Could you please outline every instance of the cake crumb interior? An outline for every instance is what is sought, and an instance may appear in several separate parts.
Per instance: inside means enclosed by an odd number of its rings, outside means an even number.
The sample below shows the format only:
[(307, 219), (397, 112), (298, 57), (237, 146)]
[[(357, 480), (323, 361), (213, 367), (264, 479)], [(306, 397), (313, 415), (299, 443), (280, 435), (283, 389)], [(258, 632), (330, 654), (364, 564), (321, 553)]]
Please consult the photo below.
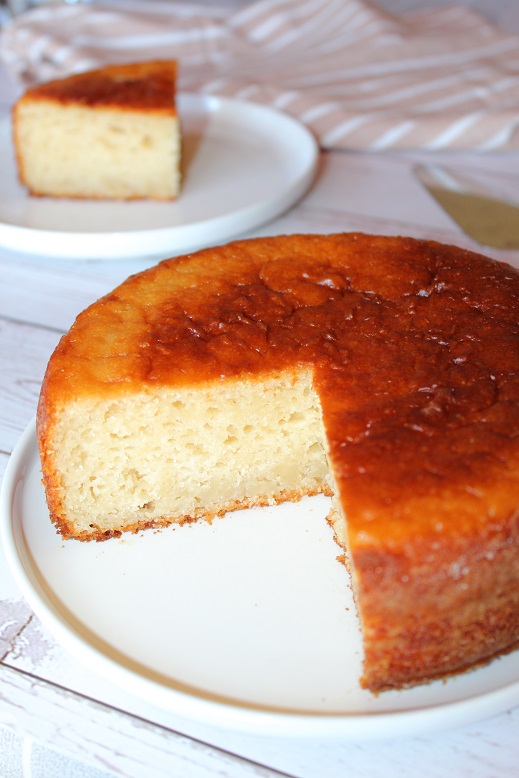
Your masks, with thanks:
[(17, 132), (24, 151), (24, 169), (30, 189), (35, 192), (59, 196), (124, 199), (142, 198), (169, 199), (177, 195), (180, 187), (179, 163), (180, 155), (180, 130), (178, 117), (104, 108), (96, 112), (86, 106), (62, 105), (36, 101), (19, 106)]
[(320, 401), (313, 387), (311, 370), (303, 369), (296, 372), (290, 371), (265, 379), (208, 382), (203, 388), (189, 389), (160, 387), (160, 391), (145, 391), (118, 398), (76, 401), (63, 408), (56, 431), (55, 448), (66, 504), (62, 505), (64, 515), (74, 517), (74, 535), (108, 533), (121, 528), (135, 530), (145, 526), (212, 517), (232, 509), (299, 499), (305, 494), (332, 493)]

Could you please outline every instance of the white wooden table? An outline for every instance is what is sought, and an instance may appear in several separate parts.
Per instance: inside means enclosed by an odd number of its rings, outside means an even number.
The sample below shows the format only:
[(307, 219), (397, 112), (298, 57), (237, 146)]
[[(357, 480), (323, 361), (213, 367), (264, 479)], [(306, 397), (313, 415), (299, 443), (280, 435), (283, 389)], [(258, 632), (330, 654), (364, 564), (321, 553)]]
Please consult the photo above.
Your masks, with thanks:
[[(246, 735), (180, 719), (141, 701), (98, 678), (67, 655), (27, 606), (11, 577), (0, 549), (0, 776), (84, 776), (94, 778), (117, 775), (144, 778), (167, 776), (272, 776), (283, 774), (305, 778), (333, 778), (340, 776), (470, 776), (484, 778), (519, 774), (519, 707), (468, 727), (428, 736), (368, 742), (300, 740)], [(0, 476), (22, 431), (34, 415), (42, 376), (48, 359), (57, 342), (79, 311), (132, 273), (152, 264), (149, 260), (68, 262), (21, 255), (0, 249)], [(423, 156), (417, 153), (374, 155), (347, 153), (323, 153), (317, 182), (304, 199), (288, 213), (255, 231), (254, 235), (302, 232), (360, 231), (431, 238), (478, 249), (435, 204), (420, 187), (412, 173), (412, 163)], [(519, 154), (459, 154), (455, 161), (519, 176)], [(0, 70), (0, 116), (6, 116), (17, 91)], [(505, 2), (496, 5), (500, 7), (507, 25), (519, 25), (519, 5)], [(402, 10), (418, 3), (394, 0), (392, 5)], [(519, 268), (519, 252), (506, 257)], [(502, 259), (503, 253), (486, 251)]]

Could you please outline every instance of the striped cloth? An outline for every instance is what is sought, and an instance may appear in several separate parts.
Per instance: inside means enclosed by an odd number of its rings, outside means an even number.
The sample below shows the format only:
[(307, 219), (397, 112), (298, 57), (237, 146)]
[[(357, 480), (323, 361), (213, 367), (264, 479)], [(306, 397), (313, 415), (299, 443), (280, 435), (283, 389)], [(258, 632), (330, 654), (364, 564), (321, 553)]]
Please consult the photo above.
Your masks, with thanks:
[(151, 2), (108, 4), (83, 4), (46, 6), (22, 15), (2, 30), (0, 53), (9, 70), (25, 85), (109, 63), (175, 57), (180, 63), (179, 90), (234, 97), (273, 106), (298, 118), (314, 132), (323, 148), (383, 150), (398, 148), (430, 149), (461, 148), (484, 150), (519, 148), (519, 38), (497, 29), (467, 8), (453, 6), (399, 15), (388, 14), (366, 0), (255, 0), (225, 6)]

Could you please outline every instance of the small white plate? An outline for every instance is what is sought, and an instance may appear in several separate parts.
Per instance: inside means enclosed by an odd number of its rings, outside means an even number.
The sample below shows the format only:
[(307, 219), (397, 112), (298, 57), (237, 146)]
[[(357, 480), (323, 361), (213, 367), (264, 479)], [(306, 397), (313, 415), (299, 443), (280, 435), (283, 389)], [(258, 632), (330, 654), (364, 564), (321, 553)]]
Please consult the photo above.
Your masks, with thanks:
[(458, 677), (409, 690), (384, 693), (375, 697), (358, 686), (363, 650), (346, 570), (336, 559), (338, 552), (325, 518), (329, 506), (326, 498), (311, 498), (295, 504), (236, 512), (213, 522), (146, 532), (100, 543), (64, 542), (53, 530), (45, 503), (33, 422), (25, 432), (10, 459), (5, 475), (1, 506), (1, 531), (6, 558), (19, 586), (34, 611), (66, 649), (95, 672), (147, 702), (189, 719), (258, 734), (374, 739), (417, 734), (459, 726), (504, 711), (519, 703), (519, 652), (512, 653), (485, 667)]
[(178, 98), (178, 108), (183, 130), (183, 158), (184, 180), (181, 194), (175, 202), (134, 201), (124, 202), (59, 199), (30, 197), (18, 180), (9, 119), (0, 120), (0, 245), (14, 250), (64, 259), (125, 259), (138, 257), (155, 258), (169, 256), (225, 241), (267, 222), (293, 205), (308, 189), (315, 175), (318, 157), (318, 145), (309, 131), (294, 119), (270, 108), (241, 101), (201, 95), (180, 94)]

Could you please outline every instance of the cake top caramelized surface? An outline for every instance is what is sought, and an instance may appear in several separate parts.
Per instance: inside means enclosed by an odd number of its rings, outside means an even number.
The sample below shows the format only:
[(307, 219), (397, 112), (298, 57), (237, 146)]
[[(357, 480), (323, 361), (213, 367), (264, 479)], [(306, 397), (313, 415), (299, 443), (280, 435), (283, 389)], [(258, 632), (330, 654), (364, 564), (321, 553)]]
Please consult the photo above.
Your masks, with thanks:
[(174, 102), (177, 67), (176, 61), (155, 61), (117, 65), (112, 65), (40, 84), (28, 89), (22, 99), (38, 100), (40, 99), (51, 100), (62, 105), (79, 104), (89, 107), (114, 107), (120, 109), (130, 108), (136, 110), (156, 110), (174, 112)]
[[(448, 386), (463, 385), (466, 393), (495, 397), (497, 380), (504, 385), (518, 369), (519, 270), (456, 247), (410, 239), (345, 234), (325, 236), (306, 235), (241, 241), (161, 263), (131, 278), (79, 315), (69, 335), (65, 337), (52, 361), (68, 366), (66, 384), (78, 394), (94, 390), (124, 392), (126, 385), (181, 384), (286, 368), (291, 363), (316, 365), (323, 388), (328, 378), (345, 374), (352, 392), (357, 382), (373, 396), (407, 392), (413, 385), (422, 395), (434, 393), (440, 376)], [(453, 405), (445, 387), (441, 406)]]
[[(372, 540), (391, 548), (418, 523), (431, 542), (453, 543), (468, 532), (497, 532), (513, 514), (519, 520), (519, 272), (512, 267), (455, 247), (410, 239), (346, 234), (323, 236), (304, 235), (241, 241), (162, 263), (130, 279), (81, 314), (52, 357), (43, 386), (39, 424), (50, 423), (58, 403), (93, 397), (124, 397), (126, 392), (149, 391), (161, 386), (185, 387), (240, 377), (249, 378), (310, 365), (320, 399), (337, 485), (356, 519), (350, 529), (357, 543), (369, 547)], [(384, 530), (384, 516), (392, 508), (392, 533)], [(446, 534), (441, 515), (457, 515)]]

